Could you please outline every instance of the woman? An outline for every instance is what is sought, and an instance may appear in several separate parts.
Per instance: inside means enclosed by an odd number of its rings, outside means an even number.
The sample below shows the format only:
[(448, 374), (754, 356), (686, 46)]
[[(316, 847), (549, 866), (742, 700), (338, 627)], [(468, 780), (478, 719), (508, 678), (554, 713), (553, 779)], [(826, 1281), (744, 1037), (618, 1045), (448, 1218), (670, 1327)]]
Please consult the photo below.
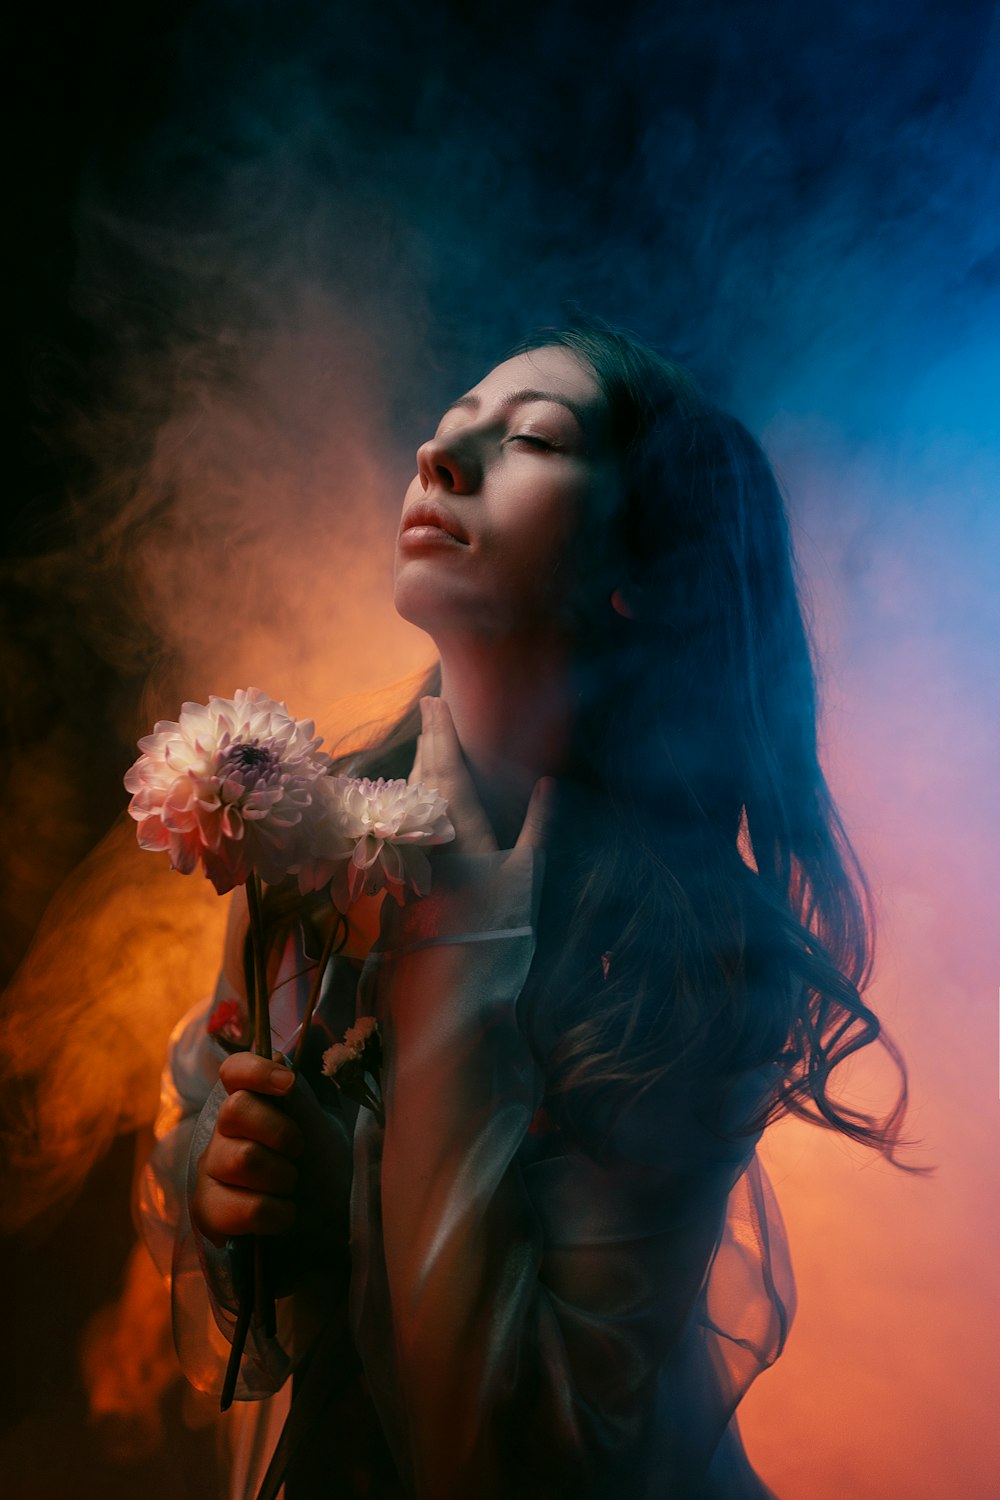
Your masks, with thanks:
[[(358, 1011), (377, 1015), (384, 1049), (384, 1125), (247, 1052), (218, 1063), (196, 1018), (174, 1045), (174, 1105), (150, 1182), (165, 1182), (218, 1069), (190, 1151), (192, 1237), (181, 1222), (174, 1291), (182, 1354), (196, 1374), (203, 1346), (185, 1335), (187, 1302), (207, 1275), (221, 1328), (230, 1329), (235, 1299), (223, 1246), (249, 1231), (269, 1238), (287, 1328), (250, 1349), (243, 1395), (275, 1390), (294, 1361), (298, 1388), (265, 1492), (288, 1470), (287, 1495), (556, 1496), (760, 1497), (769, 1494), (744, 1457), (733, 1413), (750, 1380), (781, 1351), (795, 1299), (780, 1221), (754, 1150), (768, 1122), (792, 1111), (895, 1157), (907, 1090), (882, 1122), (835, 1103), (826, 1087), (835, 1064), (880, 1034), (861, 993), (871, 966), (866, 894), (817, 763), (813, 677), (780, 497), (762, 451), (740, 424), (711, 407), (685, 375), (626, 334), (591, 327), (547, 334), (499, 365), (446, 412), (405, 496), (396, 554), (396, 608), (435, 639), (441, 671), (392, 733), (349, 765), (350, 773), (419, 778), (447, 796), (456, 842), (435, 854), (432, 892), (400, 910), (388, 902), (361, 982), (349, 958), (336, 969), (323, 1005), (333, 1034)], [(301, 974), (321, 937), (315, 908), (290, 912), (277, 891), (270, 902), (287, 975)], [(240, 989), (242, 933), (233, 928), (222, 993)]]

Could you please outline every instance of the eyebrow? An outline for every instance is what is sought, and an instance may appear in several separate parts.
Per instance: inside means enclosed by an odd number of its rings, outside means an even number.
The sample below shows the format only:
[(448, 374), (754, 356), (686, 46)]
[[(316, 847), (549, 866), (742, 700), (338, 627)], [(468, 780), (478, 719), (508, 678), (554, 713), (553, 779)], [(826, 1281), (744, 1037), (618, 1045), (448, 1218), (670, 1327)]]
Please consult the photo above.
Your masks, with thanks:
[[(561, 405), (568, 410), (575, 419), (583, 432), (587, 431), (588, 417), (584, 408), (578, 403), (560, 393), (533, 389), (520, 389), (506, 393), (500, 399), (499, 406), (501, 411), (506, 411), (517, 405), (533, 402), (550, 402)], [(443, 414), (456, 409), (479, 410), (482, 404), (480, 398), (472, 394), (467, 394), (450, 403)]]

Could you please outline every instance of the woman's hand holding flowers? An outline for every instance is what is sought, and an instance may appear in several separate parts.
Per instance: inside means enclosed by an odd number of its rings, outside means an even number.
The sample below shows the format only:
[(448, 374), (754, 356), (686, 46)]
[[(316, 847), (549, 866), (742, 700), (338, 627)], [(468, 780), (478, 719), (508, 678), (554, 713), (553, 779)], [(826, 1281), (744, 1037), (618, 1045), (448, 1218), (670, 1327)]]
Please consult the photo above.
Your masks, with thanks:
[[(125, 777), (142, 847), (167, 852), (174, 869), (190, 874), (200, 865), (221, 893), (246, 884), (251, 970), (248, 1016), (253, 1019), (255, 1054), (237, 1050), (222, 1063), (219, 1075), (226, 1093), (209, 1143), (199, 1163), (191, 1216), (199, 1230), (218, 1247), (233, 1239), (254, 1250), (252, 1264), (243, 1256), (239, 1310), (220, 1404), (225, 1411), (232, 1402), (250, 1318), (266, 1334), (275, 1334), (273, 1291), (285, 1296), (316, 1270), (327, 1273), (346, 1248), (353, 1146), (343, 1116), (323, 1110), (298, 1070), (327, 964), (360, 927), (357, 918), (330, 924), (301, 1023), (299, 1046), (291, 1069), (271, 1062), (263, 886), (294, 876), (302, 893), (326, 888), (340, 917), (386, 893), (398, 907), (430, 893), (433, 848), (454, 841), (457, 852), (474, 856), (499, 852), (495, 832), (463, 755), (450, 711), (440, 698), (421, 701), (423, 731), (408, 782), (332, 776), (310, 722), (293, 720), (286, 707), (254, 688), (228, 699), (212, 697), (207, 706), (185, 703), (178, 722), (161, 722), (140, 744), (141, 756)], [(351, 1033), (328, 1053), (326, 1070), (340, 1089), (382, 1119), (377, 1037), (352, 1048)], [(514, 848), (531, 849), (542, 845), (552, 782), (536, 783)], [(214, 1012), (208, 1029), (223, 1043), (246, 1043), (248, 1026), (231, 1002), (225, 1015)], [(267, 1266), (262, 1259), (256, 1235), (267, 1240)]]
[(351, 1143), (344, 1121), (322, 1109), (308, 1085), (287, 1067), (244, 1051), (226, 1058), (218, 1073), (228, 1095), (220, 1107), (216, 1128), (199, 1163), (191, 1214), (199, 1230), (217, 1247), (232, 1237), (255, 1234), (269, 1237), (275, 1246), (278, 1295), (292, 1289), (287, 1283), (320, 1262), (330, 1244), (346, 1241), (351, 1169)]

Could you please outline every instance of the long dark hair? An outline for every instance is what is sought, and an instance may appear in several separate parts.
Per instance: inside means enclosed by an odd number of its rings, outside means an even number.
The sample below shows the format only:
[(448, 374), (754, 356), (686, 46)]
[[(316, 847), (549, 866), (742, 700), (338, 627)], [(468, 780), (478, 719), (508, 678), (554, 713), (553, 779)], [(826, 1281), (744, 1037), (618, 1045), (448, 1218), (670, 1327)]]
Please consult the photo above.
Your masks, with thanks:
[[(538, 952), (522, 1013), (546, 1070), (548, 1106), (565, 1129), (599, 1153), (616, 1119), (645, 1092), (671, 1078), (722, 1106), (731, 1087), (753, 1070), (773, 1067), (774, 1084), (736, 1133), (750, 1135), (785, 1113), (795, 1114), (873, 1148), (907, 1172), (929, 1171), (898, 1160), (908, 1089), (904, 1059), (862, 996), (871, 974), (874, 925), (869, 891), (826, 784), (817, 754), (815, 678), (782, 497), (762, 448), (740, 423), (708, 402), (689, 375), (631, 335), (591, 321), (568, 329), (546, 330), (512, 352), (560, 346), (593, 372), (604, 394), (624, 486), (621, 505), (591, 523), (593, 567), (602, 577), (607, 605), (578, 623), (588, 672), (570, 772), (561, 787), (542, 908)], [(899, 1096), (881, 1119), (833, 1100), (830, 1075), (846, 1058), (878, 1039), (900, 1073)], [(406, 775), (418, 727), (417, 699), (401, 719), (352, 765), (355, 774)], [(419, 691), (437, 691), (433, 673)]]

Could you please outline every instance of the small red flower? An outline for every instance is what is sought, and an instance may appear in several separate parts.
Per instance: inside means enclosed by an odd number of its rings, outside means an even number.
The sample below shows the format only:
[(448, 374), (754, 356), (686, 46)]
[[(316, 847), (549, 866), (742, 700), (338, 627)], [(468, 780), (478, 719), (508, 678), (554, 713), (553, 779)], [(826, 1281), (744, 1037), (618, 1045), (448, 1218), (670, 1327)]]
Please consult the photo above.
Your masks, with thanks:
[(231, 1041), (242, 1041), (244, 1033), (244, 1018), (242, 1009), (237, 999), (229, 998), (219, 1002), (213, 1010), (207, 1023), (207, 1031), (209, 1035), (221, 1037)]

